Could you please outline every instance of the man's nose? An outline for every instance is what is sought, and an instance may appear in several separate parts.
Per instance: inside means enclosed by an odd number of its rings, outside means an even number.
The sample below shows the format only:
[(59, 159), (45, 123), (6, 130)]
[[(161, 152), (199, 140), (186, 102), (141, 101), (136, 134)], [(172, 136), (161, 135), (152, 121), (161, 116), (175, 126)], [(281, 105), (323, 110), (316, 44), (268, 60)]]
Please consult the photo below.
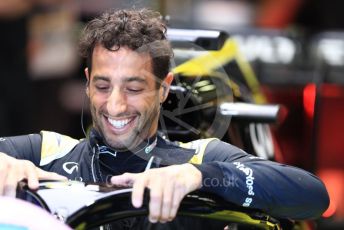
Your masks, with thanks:
[(109, 96), (107, 105), (107, 109), (109, 113), (109, 115), (114, 116), (116, 116), (126, 111), (127, 109), (127, 100), (126, 96), (122, 90), (120, 89), (113, 89), (110, 96)]

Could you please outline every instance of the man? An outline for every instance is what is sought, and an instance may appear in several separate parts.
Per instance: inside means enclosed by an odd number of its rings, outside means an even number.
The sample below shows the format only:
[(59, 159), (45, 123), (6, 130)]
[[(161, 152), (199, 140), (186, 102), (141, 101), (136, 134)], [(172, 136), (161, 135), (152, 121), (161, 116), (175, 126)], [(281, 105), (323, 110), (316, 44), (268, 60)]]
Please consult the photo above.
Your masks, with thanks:
[(160, 105), (166, 99), (173, 76), (169, 71), (172, 51), (165, 34), (166, 29), (158, 14), (147, 10), (122, 10), (108, 12), (93, 20), (86, 26), (80, 45), (81, 52), (87, 59), (87, 67), (85, 71), (87, 80), (86, 93), (90, 101), (90, 107), (93, 120), (93, 126), (88, 137), (80, 141), (56, 133), (43, 131), (39, 134), (15, 137), (1, 138), (0, 149), (0, 193), (6, 195), (13, 195), (17, 182), (24, 178), (28, 179), (29, 187), (35, 189), (38, 185), (38, 179), (64, 179), (103, 182), (110, 182), (115, 185), (133, 186), (132, 203), (136, 208), (141, 206), (145, 187), (150, 189), (149, 220), (154, 223), (159, 222), (164, 223), (175, 218), (180, 202), (186, 194), (198, 189), (216, 194), (241, 206), (261, 209), (277, 217), (286, 217), (295, 219), (316, 218), (327, 208), (329, 200), (325, 187), (320, 180), (313, 175), (300, 169), (260, 159), (248, 154), (233, 146), (215, 139), (198, 140), (188, 144), (190, 148), (183, 148), (162, 138), (157, 133)]

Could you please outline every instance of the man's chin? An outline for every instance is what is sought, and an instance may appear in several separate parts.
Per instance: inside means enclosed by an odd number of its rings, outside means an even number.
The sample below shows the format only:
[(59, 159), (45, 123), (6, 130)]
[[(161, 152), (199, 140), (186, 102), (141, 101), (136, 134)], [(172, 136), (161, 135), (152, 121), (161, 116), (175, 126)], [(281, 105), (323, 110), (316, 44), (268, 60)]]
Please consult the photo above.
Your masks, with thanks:
[(119, 151), (123, 151), (135, 149), (139, 143), (138, 144), (137, 138), (125, 138), (127, 139), (118, 140), (114, 141), (110, 139), (106, 139), (107, 144), (112, 148), (117, 150)]

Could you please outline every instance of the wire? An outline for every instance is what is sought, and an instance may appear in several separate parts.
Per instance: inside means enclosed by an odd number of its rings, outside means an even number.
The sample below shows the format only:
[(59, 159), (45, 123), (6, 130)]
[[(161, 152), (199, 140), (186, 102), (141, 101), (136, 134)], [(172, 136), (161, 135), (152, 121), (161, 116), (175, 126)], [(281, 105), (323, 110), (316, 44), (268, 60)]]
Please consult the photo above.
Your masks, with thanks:
[(87, 134), (84, 127), (84, 109), (86, 102), (86, 96), (87, 98), (86, 94), (84, 94), (83, 103), (81, 111), (81, 115), (80, 120), (82, 130), (85, 137), (86, 138), (87, 138)]

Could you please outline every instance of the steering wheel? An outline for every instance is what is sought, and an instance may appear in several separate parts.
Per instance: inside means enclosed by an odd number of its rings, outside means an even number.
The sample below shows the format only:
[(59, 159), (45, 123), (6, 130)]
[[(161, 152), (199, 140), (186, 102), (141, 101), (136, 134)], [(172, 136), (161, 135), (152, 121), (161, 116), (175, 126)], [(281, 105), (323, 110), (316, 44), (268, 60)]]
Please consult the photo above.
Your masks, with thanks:
[(70, 181), (66, 182), (58, 181), (40, 181), (39, 189), (35, 191), (29, 189), (25, 181), (19, 183), (17, 191), (17, 197), (35, 204), (48, 211), (74, 229), (90, 229), (101, 226), (117, 226), (112, 229), (119, 229), (118, 226), (124, 226), (124, 229), (182, 229), (191, 229), (185, 228), (187, 224), (194, 229), (197, 224), (205, 229), (210, 229), (204, 227), (208, 224), (213, 229), (225, 229), (223, 227), (235, 225), (237, 229), (241, 229), (240, 226), (251, 229), (282, 229), (280, 222), (276, 219), (258, 210), (241, 207), (226, 201), (212, 194), (196, 191), (189, 194), (182, 200), (175, 220), (166, 224), (152, 224), (147, 220), (149, 197), (149, 193), (148, 188), (145, 192), (143, 204), (141, 208), (136, 208), (131, 205), (131, 188), (121, 188), (110, 186), (103, 184), (87, 183), (76, 181)]

